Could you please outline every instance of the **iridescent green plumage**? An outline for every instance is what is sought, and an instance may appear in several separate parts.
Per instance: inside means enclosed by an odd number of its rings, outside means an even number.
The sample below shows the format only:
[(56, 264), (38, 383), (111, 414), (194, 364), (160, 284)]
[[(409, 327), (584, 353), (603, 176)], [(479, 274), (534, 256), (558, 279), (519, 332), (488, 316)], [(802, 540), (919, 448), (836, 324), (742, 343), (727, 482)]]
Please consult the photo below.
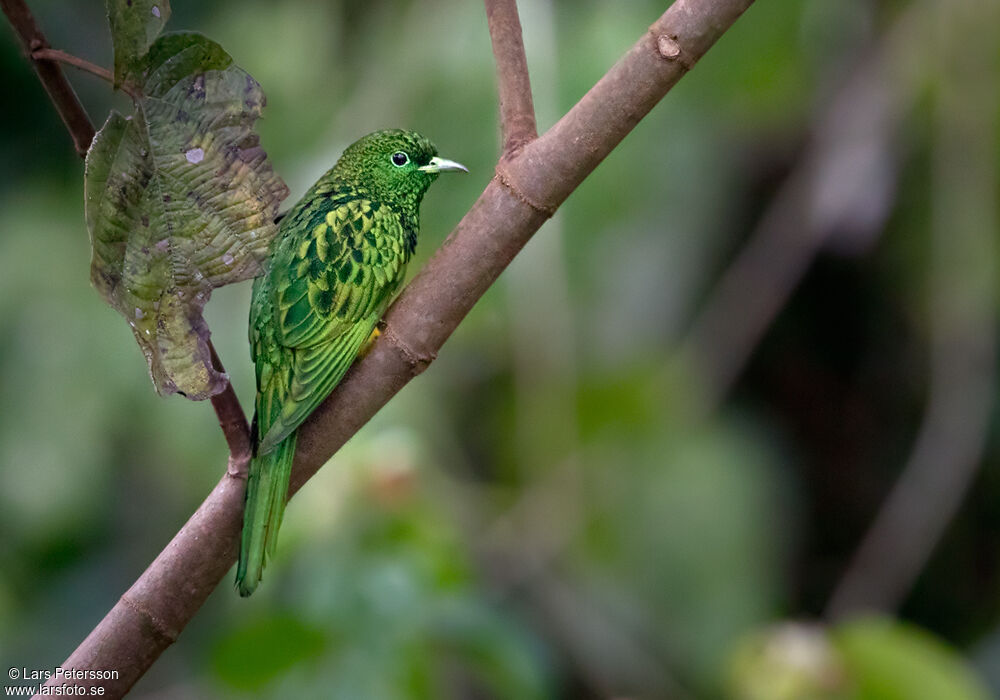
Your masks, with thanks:
[(459, 164), (436, 157), (436, 149), (427, 139), (410, 131), (378, 131), (355, 142), (284, 218), (272, 246), (268, 271), (255, 281), (250, 313), (250, 344), (256, 368), (257, 388), (253, 434), (254, 452), (249, 473), (241, 548), (236, 580), (240, 595), (247, 596), (256, 588), (267, 556), (273, 555), (286, 499), (297, 428), (341, 380), (375, 327), (401, 283), (417, 240), (420, 202), (438, 172), (463, 169)]

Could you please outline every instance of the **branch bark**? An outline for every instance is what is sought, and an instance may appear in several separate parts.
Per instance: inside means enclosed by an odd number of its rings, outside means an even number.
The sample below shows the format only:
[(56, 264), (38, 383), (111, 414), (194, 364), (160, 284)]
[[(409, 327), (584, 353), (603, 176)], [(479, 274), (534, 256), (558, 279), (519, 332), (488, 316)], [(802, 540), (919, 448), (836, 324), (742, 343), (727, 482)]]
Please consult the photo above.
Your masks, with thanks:
[[(291, 487), (293, 494), (363, 425), (404, 386), (434, 360), (440, 347), (499, 274), (564, 200), (754, 1), (750, 0), (677, 0), (612, 68), (553, 128), (498, 164), (495, 175), (462, 221), (386, 314), (384, 331), (369, 353), (357, 362), (337, 388), (300, 429)], [(108, 697), (122, 697), (180, 632), (235, 561), (243, 502), (243, 483), (228, 471), (190, 520), (62, 666), (77, 669), (118, 669), (120, 678), (108, 681), (76, 681), (83, 686), (102, 684)], [(501, 54), (513, 53), (512, 26), (501, 21)], [(495, 2), (493, 18), (510, 17), (511, 3)], [(527, 80), (500, 78), (509, 90), (522, 90)], [(508, 66), (508, 59), (498, 56), (498, 66)]]
[(65, 76), (58, 62), (47, 58), (35, 57), (34, 52), (49, 48), (49, 44), (38, 27), (32, 14), (23, 0), (0, 0), (0, 6), (19, 38), (26, 56), (31, 62), (39, 78), (71, 136), (77, 153), (83, 158), (86, 154), (95, 132), (87, 114)]
[[(247, 476), (251, 452), (250, 428), (231, 382), (228, 382), (224, 391), (211, 397), (211, 401), (229, 450), (229, 462), (227, 468), (227, 474), (243, 479)], [(214, 369), (224, 375), (225, 369), (210, 339), (208, 345)]]
[(484, 0), (490, 35), (497, 69), (500, 118), (503, 135), (503, 158), (510, 158), (527, 143), (537, 138), (537, 127), (521, 26), (515, 0)]

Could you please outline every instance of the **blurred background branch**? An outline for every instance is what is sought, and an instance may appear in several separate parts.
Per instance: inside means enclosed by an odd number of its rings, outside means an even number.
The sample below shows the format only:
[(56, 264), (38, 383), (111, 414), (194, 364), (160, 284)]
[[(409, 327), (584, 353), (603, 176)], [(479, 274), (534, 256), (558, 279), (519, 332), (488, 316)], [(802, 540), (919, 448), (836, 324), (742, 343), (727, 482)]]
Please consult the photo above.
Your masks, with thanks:
[(787, 304), (814, 261), (825, 248), (862, 252), (876, 244), (893, 204), (900, 165), (895, 138), (903, 118), (917, 97), (918, 86), (910, 66), (920, 55), (915, 37), (926, 9), (919, 2), (903, 11), (883, 37), (873, 38), (836, 90), (815, 112), (815, 121), (805, 149), (765, 210), (749, 238), (723, 273), (702, 305), (682, 346), (697, 368), (704, 386), (705, 410), (714, 410), (725, 400), (759, 343)]
[(996, 400), (996, 320), (998, 202), (997, 151), (999, 93), (980, 86), (1000, 83), (996, 57), (1000, 23), (999, 8), (966, 1), (926, 11), (921, 33), (911, 39), (914, 45), (935, 45), (937, 103), (933, 148), (928, 300), (931, 340), (929, 392), (925, 414), (909, 459), (831, 597), (827, 614), (834, 619), (870, 610), (893, 612), (901, 605), (960, 506), (980, 465)]

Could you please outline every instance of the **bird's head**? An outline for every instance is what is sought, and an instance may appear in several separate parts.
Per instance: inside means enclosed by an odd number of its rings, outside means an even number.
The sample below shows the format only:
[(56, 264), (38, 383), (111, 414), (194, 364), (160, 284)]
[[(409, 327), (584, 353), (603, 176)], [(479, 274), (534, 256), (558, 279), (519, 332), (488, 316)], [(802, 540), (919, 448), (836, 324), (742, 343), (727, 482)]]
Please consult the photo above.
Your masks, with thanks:
[(418, 205), (430, 185), (441, 172), (469, 172), (461, 164), (437, 156), (437, 149), (429, 140), (415, 132), (395, 129), (377, 131), (361, 138), (346, 149), (333, 170), (342, 179), (356, 183), (374, 194), (382, 201), (409, 200)]

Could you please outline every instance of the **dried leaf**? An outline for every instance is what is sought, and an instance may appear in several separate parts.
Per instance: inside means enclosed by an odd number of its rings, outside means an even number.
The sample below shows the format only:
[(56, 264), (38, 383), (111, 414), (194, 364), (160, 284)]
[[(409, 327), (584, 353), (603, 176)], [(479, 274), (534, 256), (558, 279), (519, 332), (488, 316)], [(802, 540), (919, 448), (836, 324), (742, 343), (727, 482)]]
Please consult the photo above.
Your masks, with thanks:
[(201, 314), (213, 288), (255, 276), (277, 229), (274, 220), (280, 201), (288, 195), (287, 187), (273, 171), (252, 128), (266, 100), (256, 80), (236, 66), (220, 46), (198, 34), (175, 34), (162, 37), (151, 47), (140, 73), (143, 80), (134, 115), (126, 118), (114, 111), (94, 140), (87, 158), (85, 180), (86, 212), (93, 248), (91, 279), (102, 296), (127, 319), (148, 362), (153, 385), (162, 396), (177, 392), (201, 400), (224, 390), (228, 379), (213, 369), (207, 344), (209, 332)]

